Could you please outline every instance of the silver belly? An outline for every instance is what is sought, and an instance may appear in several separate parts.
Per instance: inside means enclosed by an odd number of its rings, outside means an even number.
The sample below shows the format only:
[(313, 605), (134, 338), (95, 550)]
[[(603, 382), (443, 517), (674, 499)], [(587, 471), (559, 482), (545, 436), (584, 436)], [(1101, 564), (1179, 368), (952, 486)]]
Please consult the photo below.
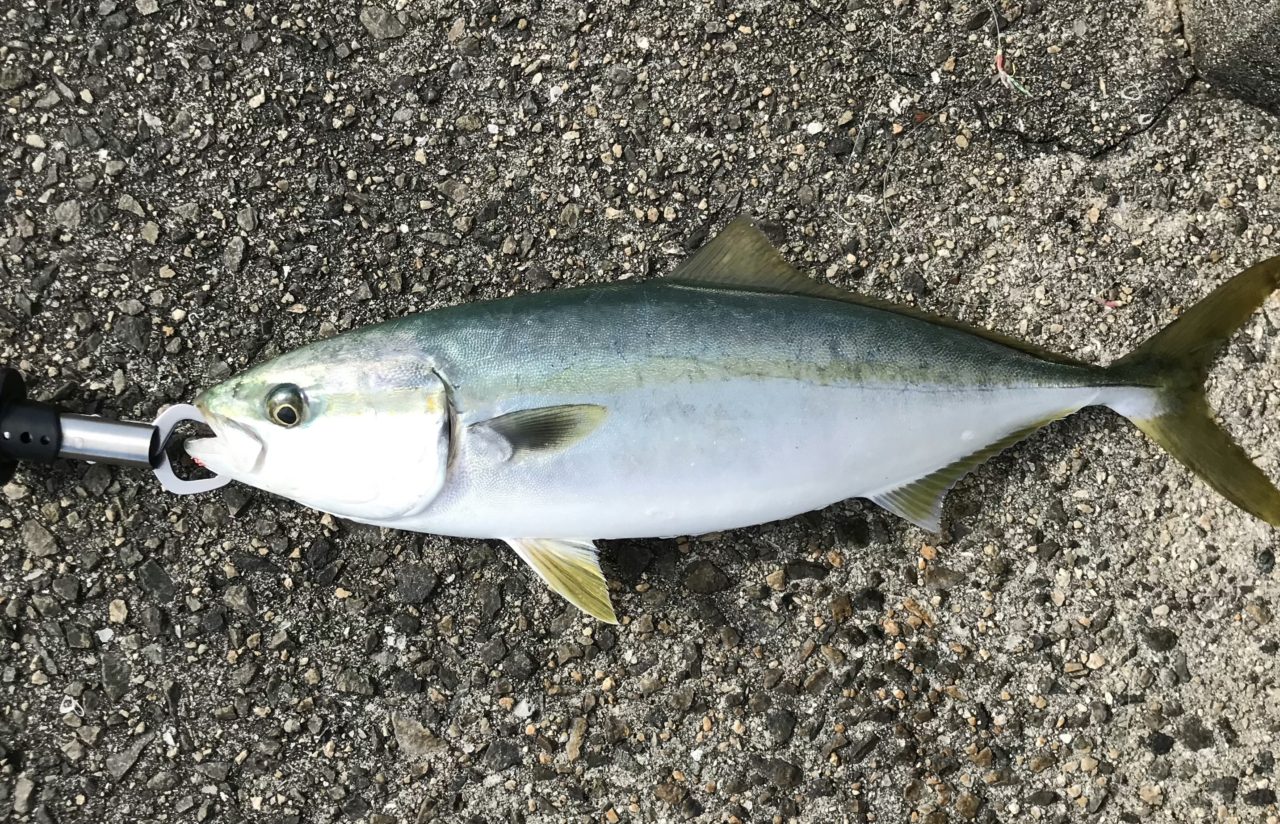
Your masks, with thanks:
[(699, 534), (783, 519), (849, 498), (876, 495), (950, 464), (1021, 428), (1107, 399), (1094, 387), (831, 386), (788, 380), (738, 379), (724, 382), (648, 387), (613, 396), (524, 399), (512, 406), (596, 402), (610, 409), (606, 422), (586, 439), (560, 452), (501, 461), (463, 435), (446, 487), (431, 505), (414, 517), (381, 525), (462, 537), (631, 538)]

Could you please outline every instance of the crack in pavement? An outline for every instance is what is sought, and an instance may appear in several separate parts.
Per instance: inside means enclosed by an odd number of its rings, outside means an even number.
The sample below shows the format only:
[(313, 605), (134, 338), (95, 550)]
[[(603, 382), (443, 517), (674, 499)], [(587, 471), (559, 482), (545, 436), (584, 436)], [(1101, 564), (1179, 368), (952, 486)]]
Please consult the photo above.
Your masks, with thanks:
[(1014, 137), (1022, 144), (1038, 151), (1046, 151), (1048, 146), (1090, 161), (1099, 159), (1121, 148), (1134, 139), (1150, 130), (1160, 123), (1171, 106), (1188, 93), (1199, 76), (1194, 70), (1185, 75), (1181, 84), (1150, 113), (1151, 121), (1126, 131), (1107, 143), (1088, 149), (1073, 144), (1068, 135), (1057, 134), (1040, 137), (1034, 136), (1020, 129), (992, 124), (988, 108), (978, 101), (973, 101), (973, 106), (980, 122), (989, 132)]

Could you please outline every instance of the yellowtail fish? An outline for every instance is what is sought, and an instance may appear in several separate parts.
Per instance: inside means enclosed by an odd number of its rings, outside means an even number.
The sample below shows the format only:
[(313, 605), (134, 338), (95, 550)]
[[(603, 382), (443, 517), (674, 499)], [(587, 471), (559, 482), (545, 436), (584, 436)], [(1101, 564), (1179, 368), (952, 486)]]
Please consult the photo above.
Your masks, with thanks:
[(1217, 350), (1280, 283), (1280, 256), (1259, 264), (1230, 280), (1132, 353), (1107, 367), (1093, 366), (998, 334), (847, 292), (804, 276), (789, 265), (750, 221), (741, 217), (666, 278), (550, 291), (436, 310), (354, 330), (277, 357), (204, 392), (197, 400), (216, 436), (187, 442), (190, 454), (219, 474), (349, 519), (394, 528), (505, 541), (559, 594), (602, 621), (616, 620), (593, 540), (699, 534), (783, 519), (853, 497), (865, 497), (926, 530), (939, 531), (944, 496), (964, 474), (1042, 427), (1088, 406), (1107, 406), (1130, 420), (1231, 502), (1274, 525), (1280, 525), (1280, 492), (1213, 420), (1202, 385)]

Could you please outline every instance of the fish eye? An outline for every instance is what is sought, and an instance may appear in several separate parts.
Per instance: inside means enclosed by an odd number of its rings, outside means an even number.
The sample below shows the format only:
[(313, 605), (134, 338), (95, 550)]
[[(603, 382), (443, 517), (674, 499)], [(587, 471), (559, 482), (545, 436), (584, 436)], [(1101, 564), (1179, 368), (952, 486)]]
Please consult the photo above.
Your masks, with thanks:
[(271, 390), (267, 397), (266, 407), (267, 415), (272, 422), (284, 428), (292, 428), (302, 421), (305, 405), (305, 400), (301, 391), (297, 386), (290, 384), (282, 384)]

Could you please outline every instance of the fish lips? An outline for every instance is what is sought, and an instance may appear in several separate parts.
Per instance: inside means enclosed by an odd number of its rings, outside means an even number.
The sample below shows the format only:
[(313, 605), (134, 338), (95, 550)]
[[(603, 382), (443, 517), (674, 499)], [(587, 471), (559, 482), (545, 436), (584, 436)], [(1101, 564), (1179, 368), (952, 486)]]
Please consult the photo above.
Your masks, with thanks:
[(258, 473), (266, 456), (266, 444), (251, 428), (232, 419), (202, 409), (207, 423), (216, 437), (189, 439), (182, 445), (191, 458), (214, 474), (241, 477)]

